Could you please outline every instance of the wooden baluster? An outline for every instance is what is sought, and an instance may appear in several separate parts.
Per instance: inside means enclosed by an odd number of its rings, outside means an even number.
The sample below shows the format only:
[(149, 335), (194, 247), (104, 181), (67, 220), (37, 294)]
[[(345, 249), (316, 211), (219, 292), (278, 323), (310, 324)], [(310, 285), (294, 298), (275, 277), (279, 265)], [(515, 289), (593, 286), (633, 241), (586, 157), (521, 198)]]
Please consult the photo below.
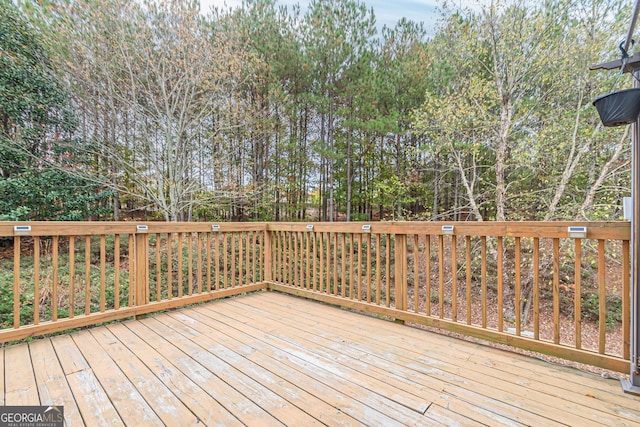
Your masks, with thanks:
[(16, 329), (20, 328), (21, 321), (20, 318), (20, 287), (21, 265), (21, 236), (14, 236), (14, 255), (13, 262), (14, 266), (13, 277), (13, 320), (14, 328)]
[[(69, 280), (69, 318), (73, 318), (75, 314), (75, 288), (74, 284), (75, 266), (75, 236), (69, 236), (68, 260)], [(36, 249), (39, 253), (39, 244), (37, 245), (34, 237), (34, 265), (35, 263), (35, 255)], [(36, 293), (34, 288), (34, 299), (37, 300), (39, 299), (39, 293), (40, 292)]]
[(120, 308), (120, 245), (120, 235), (115, 233), (114, 240), (114, 309), (117, 310)]
[(481, 236), (481, 290), (482, 312), (482, 317), (481, 322), (482, 328), (487, 328), (487, 241), (486, 236)]
[[(40, 236), (34, 236), (34, 325), (39, 325), (40, 307)], [(71, 276), (74, 275), (70, 272)]]
[(458, 305), (457, 298), (458, 294), (457, 283), (458, 282), (457, 271), (458, 266), (457, 263), (457, 236), (453, 235), (451, 237), (451, 259), (452, 281), (452, 321), (457, 322), (457, 317)]
[(553, 241), (553, 340), (555, 344), (559, 344), (560, 340), (560, 292), (559, 288), (560, 278), (560, 242), (559, 238), (554, 238)]
[(221, 256), (223, 257), (223, 274), (222, 289), (229, 288), (228, 277), (228, 233), (224, 233), (222, 236), (223, 242), (223, 247)]
[(365, 280), (366, 286), (366, 299), (367, 303), (371, 303), (371, 284), (372, 286), (371, 279), (372, 268), (371, 251), (371, 235), (370, 233), (366, 235), (366, 239), (365, 243), (367, 247), (367, 252), (366, 254), (367, 258), (366, 281)]
[(465, 236), (466, 244), (466, 307), (466, 316), (467, 324), (471, 326), (472, 320), (472, 306), (473, 302), (472, 297), (472, 270), (471, 241), (471, 236)]
[(504, 278), (503, 269), (503, 237), (498, 235), (497, 240), (497, 280), (498, 300), (497, 302), (498, 306), (497, 310), (498, 322), (498, 331), (503, 333), (504, 329), (504, 323), (503, 325), (504, 317), (504, 287), (503, 276)]
[(238, 236), (238, 269), (237, 267), (238, 273), (238, 285), (241, 286), (244, 280), (244, 267), (243, 263), (244, 257), (244, 233), (239, 231)]
[(355, 273), (355, 241), (354, 234), (350, 232), (349, 241), (349, 278), (348, 291), (350, 299), (354, 299), (355, 289), (356, 284)]
[(203, 258), (202, 247), (202, 240), (200, 232), (196, 232), (197, 257), (197, 264), (196, 262), (197, 270), (197, 287), (199, 295), (203, 292), (203, 277), (202, 262)]
[(361, 302), (362, 298), (362, 234), (359, 232), (357, 240), (357, 253), (358, 251), (357, 260), (357, 264), (356, 285), (357, 293), (356, 300)]
[(325, 258), (324, 237), (326, 233), (322, 232), (318, 234), (319, 238), (318, 247), (319, 245), (318, 252), (319, 250), (318, 257), (319, 268), (318, 287), (318, 291), (323, 293), (324, 289), (324, 270)]
[(622, 243), (622, 317), (623, 357), (626, 361), (630, 359), (630, 306), (631, 301), (630, 298), (631, 293), (630, 288), (630, 270), (631, 266), (630, 259), (630, 244), (629, 240), (623, 240)]
[(540, 292), (539, 279), (540, 257), (539, 251), (540, 243), (539, 238), (535, 237), (533, 240), (533, 266), (532, 264), (533, 272), (533, 295), (534, 339), (539, 341), (540, 337), (540, 327), (539, 306), (540, 308), (539, 299)]
[(606, 269), (605, 246), (605, 240), (601, 239), (598, 242), (598, 278), (599, 300), (599, 336), (598, 351), (601, 355), (605, 353), (606, 339), (607, 316), (606, 301)]
[(52, 322), (58, 321), (58, 288), (59, 282), (58, 278), (59, 256), (59, 236), (53, 236), (52, 241), (52, 295), (51, 299), (52, 303), (51, 307), (52, 315)]
[(338, 233), (333, 233), (333, 247), (334, 251), (333, 252), (333, 294), (338, 297), (338, 287), (339, 289), (338, 282)]
[(347, 279), (347, 271), (346, 264), (347, 260), (346, 243), (346, 234), (342, 232), (341, 237), (341, 298), (345, 298), (346, 293)]
[(156, 269), (156, 301), (160, 302), (162, 298), (162, 276), (161, 253), (161, 236), (158, 232), (155, 235)]
[(426, 315), (431, 316), (431, 235), (425, 235), (425, 283), (426, 295), (425, 299), (426, 307)]
[(418, 314), (419, 304), (419, 291), (420, 287), (419, 278), (419, 264), (420, 266), (419, 257), (419, 235), (415, 233), (413, 241), (414, 250), (413, 252), (413, 256), (414, 288), (414, 302), (413, 300), (414, 308), (414, 312)]
[(376, 267), (376, 277), (375, 281), (376, 285), (376, 296), (375, 301), (377, 305), (380, 305), (381, 280), (381, 234), (376, 234), (375, 244), (376, 252), (376, 259), (375, 263)]
[(207, 292), (211, 292), (212, 288), (212, 279), (211, 270), (212, 260), (212, 247), (211, 232), (206, 232), (206, 254), (207, 264), (206, 268)]
[(325, 277), (326, 281), (326, 290), (327, 294), (332, 294), (331, 281), (332, 273), (331, 258), (331, 232), (327, 232), (326, 235), (326, 273)]
[(444, 318), (444, 274), (445, 276), (444, 267), (444, 237), (441, 233), (438, 237), (438, 246), (439, 254), (438, 252), (439, 261), (438, 259), (439, 271), (439, 318), (442, 319)]
[(104, 312), (106, 309), (106, 236), (101, 234), (100, 239), (100, 312)]
[(178, 293), (177, 297), (182, 299), (184, 286), (183, 281), (183, 260), (184, 256), (183, 245), (183, 234), (181, 231), (178, 235), (177, 243), (178, 271), (177, 275), (178, 289)]
[(386, 252), (385, 267), (386, 276), (385, 285), (385, 289), (386, 307), (390, 307), (391, 301), (390, 297), (391, 295), (391, 267), (390, 263), (391, 257), (391, 234), (386, 234), (385, 242), (386, 242), (385, 248)]
[(245, 243), (246, 241), (245, 248), (245, 280), (244, 284), (248, 284), (255, 283), (255, 280), (252, 281), (251, 274), (251, 260), (250, 256), (251, 252), (251, 232), (245, 232)]
[[(91, 311), (91, 275), (90, 277), (91, 269), (91, 237), (88, 235), (85, 236), (85, 315), (89, 315)], [(132, 268), (132, 264), (134, 263), (133, 244), (132, 246), (133, 236), (130, 234), (129, 258), (130, 262), (129, 269), (130, 274), (129, 297), (129, 306), (133, 305), (132, 301), (133, 297), (133, 286), (135, 286), (135, 276), (131, 274)]]
[(521, 335), (521, 326), (522, 322), (521, 315), (521, 252), (521, 244), (520, 237), (516, 237), (515, 240), (515, 301), (516, 333), (517, 337)]
[(582, 334), (581, 329), (582, 308), (581, 307), (581, 269), (582, 247), (582, 239), (575, 239), (574, 244), (575, 257), (574, 264), (574, 282), (575, 286), (574, 291), (574, 315), (575, 337), (575, 346), (578, 350), (582, 348), (581, 339)]
[(187, 271), (188, 276), (187, 279), (187, 287), (188, 285), (187, 293), (190, 297), (193, 293), (193, 251), (193, 233), (189, 232), (187, 236), (187, 264), (188, 262)]

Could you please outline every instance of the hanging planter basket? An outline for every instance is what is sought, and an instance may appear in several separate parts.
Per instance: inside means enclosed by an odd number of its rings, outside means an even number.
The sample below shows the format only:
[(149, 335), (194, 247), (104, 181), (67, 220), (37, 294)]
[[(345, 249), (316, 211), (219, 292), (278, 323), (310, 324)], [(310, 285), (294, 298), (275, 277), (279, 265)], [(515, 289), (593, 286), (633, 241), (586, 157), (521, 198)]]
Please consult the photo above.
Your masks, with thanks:
[(636, 122), (640, 113), (640, 87), (612, 92), (604, 95), (597, 98), (593, 101), (593, 105), (597, 108), (599, 115), (604, 126), (611, 127), (626, 125)]

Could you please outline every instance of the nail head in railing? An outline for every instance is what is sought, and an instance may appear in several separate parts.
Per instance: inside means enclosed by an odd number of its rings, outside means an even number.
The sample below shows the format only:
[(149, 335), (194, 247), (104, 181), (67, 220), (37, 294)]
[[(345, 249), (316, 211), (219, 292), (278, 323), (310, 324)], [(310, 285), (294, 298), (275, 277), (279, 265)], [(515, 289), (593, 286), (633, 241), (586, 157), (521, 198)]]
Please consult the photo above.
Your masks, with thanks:
[(362, 231), (365, 233), (370, 233), (371, 231), (371, 225), (367, 224), (366, 225), (362, 225)]
[(442, 228), (442, 234), (445, 235), (453, 235), (454, 233), (454, 226), (452, 225), (443, 225)]
[(310, 232), (314, 230), (314, 225), (310, 224), (306, 226), (307, 231), (311, 231)]
[(139, 233), (148, 233), (148, 226), (146, 225), (137, 225), (136, 228), (136, 232)]
[(212, 231), (220, 231), (220, 225), (216, 224), (211, 225)]
[(14, 235), (17, 236), (26, 236), (30, 235), (31, 231), (31, 226), (25, 225), (16, 225), (18, 226), (14, 226)]
[(569, 226), (568, 229), (568, 236), (575, 239), (582, 238), (586, 238), (587, 236), (587, 227), (581, 226)]

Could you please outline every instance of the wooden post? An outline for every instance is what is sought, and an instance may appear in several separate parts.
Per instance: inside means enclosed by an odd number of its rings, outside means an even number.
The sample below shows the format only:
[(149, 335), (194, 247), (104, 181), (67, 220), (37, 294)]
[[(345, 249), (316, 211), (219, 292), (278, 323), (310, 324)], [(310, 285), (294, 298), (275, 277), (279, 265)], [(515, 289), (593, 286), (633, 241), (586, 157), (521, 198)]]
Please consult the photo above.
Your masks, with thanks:
[(270, 282), (272, 279), (272, 248), (271, 231), (267, 229), (264, 231), (263, 254), (264, 276), (264, 282)]
[(146, 234), (140, 233), (135, 235), (135, 260), (134, 264), (135, 272), (135, 306), (141, 306), (149, 303), (149, 291), (148, 268), (148, 235)]
[[(407, 236), (403, 234), (395, 234), (395, 278), (394, 282), (395, 294), (395, 308), (399, 310), (406, 310), (407, 304)], [(404, 323), (402, 320), (398, 323)]]

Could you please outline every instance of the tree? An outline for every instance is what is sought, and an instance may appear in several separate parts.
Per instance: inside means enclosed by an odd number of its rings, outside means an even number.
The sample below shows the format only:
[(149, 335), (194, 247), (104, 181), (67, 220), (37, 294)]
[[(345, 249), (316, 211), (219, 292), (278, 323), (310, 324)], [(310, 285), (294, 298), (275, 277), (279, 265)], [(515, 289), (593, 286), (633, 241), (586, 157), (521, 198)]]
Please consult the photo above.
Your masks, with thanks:
[(92, 138), (96, 149), (89, 153), (105, 164), (94, 171), (96, 179), (117, 191), (148, 201), (169, 221), (186, 220), (195, 205), (206, 202), (206, 197), (197, 196), (214, 192), (215, 186), (210, 170), (200, 170), (199, 152), (209, 153), (211, 163), (220, 162), (220, 156), (212, 152), (213, 142), (230, 123), (230, 118), (241, 109), (233, 108), (234, 74), (242, 64), (242, 51), (234, 50), (234, 41), (225, 39), (226, 33), (220, 28), (209, 25), (200, 13), (198, 1), (145, 2), (141, 4), (117, 0), (101, 0), (93, 2), (60, 3), (58, 34), (58, 44), (67, 56), (61, 58), (59, 65), (71, 78), (77, 104), (83, 111), (83, 132)]
[(101, 203), (109, 194), (91, 182), (75, 176), (75, 171), (88, 168), (88, 160), (79, 153), (86, 142), (72, 137), (76, 124), (65, 93), (51, 69), (49, 57), (41, 36), (28, 22), (24, 15), (9, 2), (1, 1), (0, 9), (0, 218), (4, 220), (80, 220), (103, 214)]
[(370, 40), (375, 34), (375, 18), (372, 10), (367, 9), (364, 4), (353, 0), (330, 1), (326, 0), (313, 0), (305, 17), (305, 41), (308, 51), (308, 61), (314, 71), (312, 93), (316, 110), (319, 114), (320, 126), (316, 149), (321, 159), (320, 174), (321, 219), (334, 221), (336, 212), (335, 189), (336, 161), (341, 155), (336, 148), (336, 131), (339, 126), (338, 108), (346, 103), (340, 94), (340, 87), (346, 87), (353, 78), (350, 72), (367, 49)]

